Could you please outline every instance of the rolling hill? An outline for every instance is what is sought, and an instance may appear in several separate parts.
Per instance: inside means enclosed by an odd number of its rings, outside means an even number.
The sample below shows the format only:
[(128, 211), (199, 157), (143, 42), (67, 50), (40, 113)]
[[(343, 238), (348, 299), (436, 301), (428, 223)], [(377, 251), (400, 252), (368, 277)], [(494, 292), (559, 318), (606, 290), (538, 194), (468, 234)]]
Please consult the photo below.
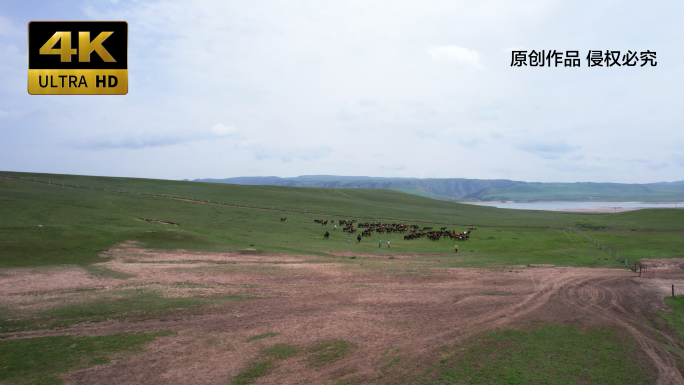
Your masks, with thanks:
[(519, 201), (523, 202), (540, 201), (640, 201), (645, 202), (678, 201), (684, 200), (684, 181), (643, 184), (599, 183), (541, 183), (517, 181), (502, 179), (489, 180), (456, 178), (440, 179), (390, 178), (355, 176), (310, 175), (290, 178), (271, 177), (243, 177), (220, 179), (195, 179), (194, 182), (227, 183), (225, 184), (333, 188), (355, 188), (390, 189), (447, 201)]

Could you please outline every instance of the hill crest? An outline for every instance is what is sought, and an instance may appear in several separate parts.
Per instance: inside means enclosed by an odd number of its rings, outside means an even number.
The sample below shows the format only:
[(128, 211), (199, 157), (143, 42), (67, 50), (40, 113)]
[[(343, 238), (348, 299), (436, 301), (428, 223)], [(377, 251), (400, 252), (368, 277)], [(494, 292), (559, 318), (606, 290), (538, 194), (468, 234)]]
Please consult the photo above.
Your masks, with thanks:
[(376, 188), (397, 190), (416, 195), (451, 201), (630, 201), (671, 201), (684, 200), (684, 181), (651, 183), (647, 184), (630, 184), (591, 182), (557, 183), (528, 182), (503, 179), (429, 178), (424, 179), (416, 178), (316, 175), (303, 175), (296, 177), (288, 177), (284, 178), (275, 176), (257, 177), (240, 177), (220, 179), (205, 178), (192, 180), (197, 182), (222, 183), (244, 185), (256, 185), (327, 188)]

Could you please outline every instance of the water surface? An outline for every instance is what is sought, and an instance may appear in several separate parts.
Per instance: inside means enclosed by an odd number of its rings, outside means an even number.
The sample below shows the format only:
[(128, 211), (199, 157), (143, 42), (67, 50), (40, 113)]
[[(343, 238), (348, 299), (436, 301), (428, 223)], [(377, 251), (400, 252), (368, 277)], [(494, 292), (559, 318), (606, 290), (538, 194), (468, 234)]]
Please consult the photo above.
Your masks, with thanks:
[(533, 210), (568, 211), (589, 212), (593, 211), (600, 212), (617, 212), (642, 209), (659, 208), (682, 208), (684, 204), (680, 202), (675, 203), (669, 202), (535, 202), (531, 203), (511, 202), (490, 202), (486, 203), (474, 203), (478, 205), (510, 209)]

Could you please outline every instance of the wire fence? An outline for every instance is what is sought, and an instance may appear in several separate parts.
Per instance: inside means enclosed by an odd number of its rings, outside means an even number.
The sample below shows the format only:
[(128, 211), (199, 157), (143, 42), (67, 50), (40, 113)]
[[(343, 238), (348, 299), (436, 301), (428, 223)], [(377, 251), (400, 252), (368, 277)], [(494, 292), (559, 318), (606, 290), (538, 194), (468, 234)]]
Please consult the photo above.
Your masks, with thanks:
[(638, 271), (640, 279), (641, 278), (654, 278), (656, 273), (656, 272), (655, 268), (649, 265), (641, 263), (635, 263), (634, 270)]
[(617, 251), (614, 247), (603, 244), (583, 233), (580, 229), (572, 227), (568, 227), (567, 229), (574, 232), (592, 244), (598, 249), (605, 252), (610, 256), (615, 258), (615, 260), (621, 263), (624, 262), (624, 265), (629, 267), (636, 272), (636, 264), (640, 262), (635, 258), (630, 259), (635, 266), (630, 266), (629, 262), (630, 260), (627, 256)]

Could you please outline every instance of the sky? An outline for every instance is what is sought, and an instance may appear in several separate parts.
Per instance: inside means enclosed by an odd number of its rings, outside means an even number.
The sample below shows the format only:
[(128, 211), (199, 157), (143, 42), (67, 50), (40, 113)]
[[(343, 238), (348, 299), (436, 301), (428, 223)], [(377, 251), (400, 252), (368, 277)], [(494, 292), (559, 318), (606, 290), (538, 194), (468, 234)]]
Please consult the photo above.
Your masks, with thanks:
[[(223, 178), (245, 176), (345, 175), (386, 177), (509, 179), (533, 182), (599, 182), (644, 183), (684, 180), (684, 22), (683, 1), (399, 1), (180, 1), (112, 0), (22, 1), (0, 0), (0, 170), (167, 179)], [(27, 23), (52, 20), (127, 21), (129, 30), (129, 94), (116, 96), (40, 96), (27, 93)], [(579, 51), (580, 68), (511, 66), (512, 51)], [(588, 51), (656, 52), (656, 66), (587, 67)]]

